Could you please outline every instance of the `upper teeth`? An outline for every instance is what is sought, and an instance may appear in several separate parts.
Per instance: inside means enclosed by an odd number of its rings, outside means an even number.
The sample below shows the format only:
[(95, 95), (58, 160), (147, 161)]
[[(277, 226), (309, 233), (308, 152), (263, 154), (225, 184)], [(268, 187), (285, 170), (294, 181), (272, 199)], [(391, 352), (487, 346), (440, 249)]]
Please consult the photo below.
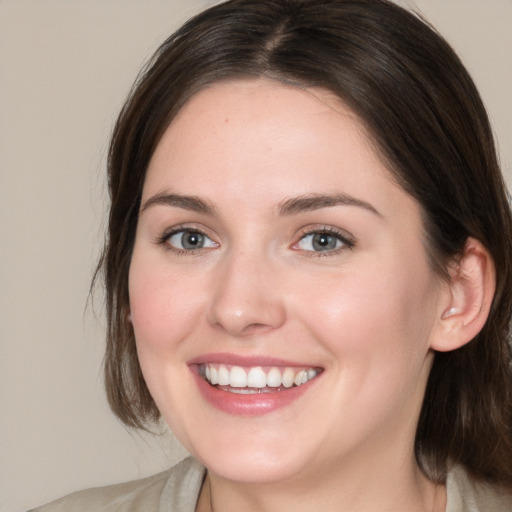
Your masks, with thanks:
[(227, 386), (239, 388), (248, 387), (252, 388), (279, 387), (283, 386), (288, 389), (294, 385), (299, 386), (314, 378), (320, 371), (314, 368), (270, 367), (267, 370), (259, 366), (255, 367), (245, 368), (238, 366), (232, 366), (221, 364), (206, 364), (200, 369), (207, 381), (214, 385)]

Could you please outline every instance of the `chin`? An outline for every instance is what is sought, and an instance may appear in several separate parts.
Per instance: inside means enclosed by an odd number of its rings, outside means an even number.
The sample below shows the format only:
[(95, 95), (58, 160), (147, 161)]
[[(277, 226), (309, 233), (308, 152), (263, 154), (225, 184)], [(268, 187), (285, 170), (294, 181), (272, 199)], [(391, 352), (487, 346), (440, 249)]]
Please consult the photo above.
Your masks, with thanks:
[(271, 484), (286, 481), (294, 478), (300, 473), (303, 466), (295, 457), (287, 458), (281, 456), (277, 457), (271, 453), (261, 451), (257, 452), (238, 453), (234, 452), (228, 453), (217, 451), (210, 457), (197, 458), (214, 474), (225, 479), (242, 483), (265, 484)]
[(260, 434), (252, 434), (247, 431), (234, 436), (232, 431), (227, 430), (224, 434), (220, 432), (216, 435), (203, 438), (188, 446), (189, 452), (214, 474), (225, 479), (238, 482), (259, 484), (274, 483), (290, 480), (307, 471), (313, 466), (305, 461), (314, 461), (314, 453), (319, 451), (310, 449), (303, 443), (294, 442), (293, 437), (276, 435), (265, 438)]

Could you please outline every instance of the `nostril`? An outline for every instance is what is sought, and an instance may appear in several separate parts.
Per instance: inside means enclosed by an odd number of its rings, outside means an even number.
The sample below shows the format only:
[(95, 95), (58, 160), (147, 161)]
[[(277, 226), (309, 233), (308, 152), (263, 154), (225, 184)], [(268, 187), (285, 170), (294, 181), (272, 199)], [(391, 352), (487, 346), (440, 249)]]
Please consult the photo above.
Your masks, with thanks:
[(225, 323), (220, 322), (216, 322), (212, 325), (217, 329), (228, 332), (236, 336), (248, 336), (254, 334), (260, 334), (264, 333), (273, 329), (272, 325), (268, 325), (263, 323), (250, 323), (246, 325), (240, 325), (236, 327), (232, 324), (228, 325)]
[(243, 330), (244, 335), (245, 334), (256, 333), (264, 332), (272, 329), (272, 327), (268, 325), (261, 323), (254, 323), (247, 325)]

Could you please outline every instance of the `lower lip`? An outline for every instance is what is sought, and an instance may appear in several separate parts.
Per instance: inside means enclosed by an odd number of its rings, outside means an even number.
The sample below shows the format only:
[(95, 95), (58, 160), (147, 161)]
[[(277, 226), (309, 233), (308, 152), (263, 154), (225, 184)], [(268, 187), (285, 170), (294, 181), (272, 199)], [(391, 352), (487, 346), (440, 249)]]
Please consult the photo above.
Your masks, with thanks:
[(204, 399), (215, 408), (221, 411), (232, 415), (245, 416), (257, 416), (272, 412), (281, 408), (288, 406), (297, 400), (312, 387), (313, 383), (318, 379), (318, 376), (304, 384), (279, 391), (266, 393), (246, 394), (239, 394), (221, 390), (211, 385), (200, 376), (197, 370), (193, 370), (193, 374), (197, 385)]

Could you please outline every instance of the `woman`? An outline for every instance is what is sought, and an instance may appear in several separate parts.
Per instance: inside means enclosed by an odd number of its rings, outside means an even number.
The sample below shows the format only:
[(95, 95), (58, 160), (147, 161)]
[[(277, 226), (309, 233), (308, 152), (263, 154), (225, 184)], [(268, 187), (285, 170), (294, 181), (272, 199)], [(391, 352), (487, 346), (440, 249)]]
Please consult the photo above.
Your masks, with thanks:
[(108, 237), (101, 265), (105, 277), (109, 325), (105, 371), (111, 409), (129, 426), (148, 429), (161, 415), (194, 458), (150, 479), (75, 494), (38, 510), (126, 510), (227, 511), (232, 510), (463, 511), (512, 510), (512, 382), (508, 336), (512, 311), (512, 219), (486, 114), (471, 79), (447, 43), (420, 19), (384, 0), (231, 0), (201, 13), (165, 42), (137, 82), (116, 124), (109, 155), (110, 215)]

